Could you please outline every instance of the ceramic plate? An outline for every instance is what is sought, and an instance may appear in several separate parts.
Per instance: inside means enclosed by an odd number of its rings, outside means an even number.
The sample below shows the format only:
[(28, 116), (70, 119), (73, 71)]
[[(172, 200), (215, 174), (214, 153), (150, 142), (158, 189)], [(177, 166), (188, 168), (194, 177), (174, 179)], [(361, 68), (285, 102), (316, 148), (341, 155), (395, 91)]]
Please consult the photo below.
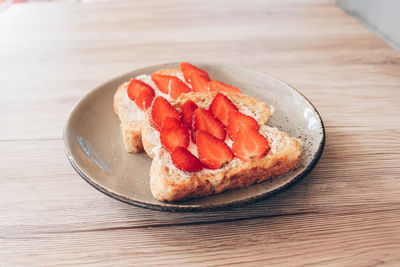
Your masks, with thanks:
[(73, 109), (69, 117), (64, 130), (64, 141), (68, 158), (75, 170), (90, 184), (102, 192), (114, 198), (133, 205), (154, 209), (172, 211), (194, 211), (218, 209), (246, 204), (269, 196), (286, 188), (310, 172), (321, 156), (324, 146), (325, 136), (323, 123), (315, 107), (300, 93), (288, 85), (268, 75), (255, 71), (239, 67), (219, 64), (209, 64), (194, 62), (194, 64), (206, 70), (213, 78), (240, 88), (243, 93), (261, 100), (275, 107), (275, 111), (269, 121), (269, 126), (274, 126), (301, 140), (303, 144), (303, 154), (300, 167), (286, 174), (265, 182), (237, 190), (225, 192), (220, 194), (176, 203), (165, 203), (158, 201), (152, 197), (149, 184), (149, 172), (151, 160), (145, 153), (137, 154), (132, 154), (125, 152), (119, 126), (120, 122), (113, 110), (113, 96), (118, 86), (133, 77), (143, 74), (150, 74), (159, 69), (166, 68), (179, 67), (178, 63), (163, 64), (135, 70), (111, 80), (97, 87), (82, 99)]

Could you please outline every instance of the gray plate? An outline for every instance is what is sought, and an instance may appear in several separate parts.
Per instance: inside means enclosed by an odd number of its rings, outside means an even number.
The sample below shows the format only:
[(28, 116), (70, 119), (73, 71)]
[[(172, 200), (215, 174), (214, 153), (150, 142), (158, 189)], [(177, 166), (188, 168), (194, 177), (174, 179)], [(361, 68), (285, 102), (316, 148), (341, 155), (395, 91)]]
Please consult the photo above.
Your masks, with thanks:
[(145, 153), (137, 154), (131, 154), (124, 151), (118, 118), (113, 111), (113, 96), (118, 86), (132, 77), (142, 74), (150, 74), (159, 69), (166, 68), (179, 67), (178, 63), (163, 64), (139, 69), (120, 76), (105, 83), (96, 88), (83, 98), (73, 109), (67, 121), (64, 131), (64, 138), (66, 153), (71, 164), (80, 175), (95, 188), (112, 197), (130, 204), (153, 209), (171, 211), (195, 211), (219, 209), (246, 204), (266, 197), (283, 190), (310, 172), (320, 158), (324, 147), (325, 135), (323, 123), (315, 107), (300, 93), (288, 85), (268, 75), (251, 70), (229, 65), (198, 63), (194, 62), (198, 66), (206, 70), (212, 78), (216, 79), (240, 88), (244, 94), (257, 98), (275, 107), (275, 113), (270, 117), (269, 126), (275, 126), (302, 141), (303, 156), (300, 167), (286, 174), (265, 182), (248, 187), (211, 196), (175, 203), (165, 203), (158, 201), (152, 197), (149, 184), (149, 172), (151, 160)]

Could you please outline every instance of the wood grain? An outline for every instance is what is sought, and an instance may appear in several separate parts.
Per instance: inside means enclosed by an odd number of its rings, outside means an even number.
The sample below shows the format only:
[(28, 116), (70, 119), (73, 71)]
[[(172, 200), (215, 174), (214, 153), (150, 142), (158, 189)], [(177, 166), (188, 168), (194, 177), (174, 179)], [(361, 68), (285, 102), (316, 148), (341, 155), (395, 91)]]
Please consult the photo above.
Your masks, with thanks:
[[(176, 0), (167, 2), (161, 1), (128, 1), (88, 3), (39, 3), (14, 5), (0, 15), (0, 157), (0, 265), (77, 265), (82, 264), (105, 265), (208, 265), (351, 266), (400, 265), (400, 56), (382, 41), (330, 3), (322, 1), (231, 1), (230, 5), (209, 0), (183, 2)], [(251, 205), (219, 212), (191, 213), (166, 213), (134, 207), (114, 200), (98, 192), (81, 179), (70, 166), (64, 154), (61, 136), (64, 123), (73, 105), (89, 91), (110, 78), (139, 67), (183, 60), (199, 60), (229, 63), (258, 70), (279, 78), (298, 88), (319, 110), (326, 126), (327, 142), (323, 157), (310, 175), (288, 190), (267, 200)]]

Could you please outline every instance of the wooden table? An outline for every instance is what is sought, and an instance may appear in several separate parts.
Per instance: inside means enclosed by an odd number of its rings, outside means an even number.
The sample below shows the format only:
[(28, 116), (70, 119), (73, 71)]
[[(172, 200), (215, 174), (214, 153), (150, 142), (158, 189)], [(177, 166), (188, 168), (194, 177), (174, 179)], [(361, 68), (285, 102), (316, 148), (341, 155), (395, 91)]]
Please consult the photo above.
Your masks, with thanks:
[[(67, 265), (82, 264), (107, 265), (231, 265), (343, 266), (400, 265), (400, 55), (350, 17), (327, 1), (233, 1), (229, 4), (215, 1), (159, 1), (144, 1), (77, 3), (35, 3), (14, 5), (0, 15), (0, 261), (0, 265)], [(228, 63), (251, 68), (277, 77), (295, 86), (316, 105), (326, 125), (327, 141), (323, 156), (311, 174), (285, 192), (253, 205), (223, 211), (199, 213), (173, 213), (154, 211), (131, 206), (112, 199), (92, 188), (72, 169), (64, 153), (62, 130), (70, 110), (78, 100), (99, 84), (122, 73), (148, 65), (182, 60), (197, 60)]]

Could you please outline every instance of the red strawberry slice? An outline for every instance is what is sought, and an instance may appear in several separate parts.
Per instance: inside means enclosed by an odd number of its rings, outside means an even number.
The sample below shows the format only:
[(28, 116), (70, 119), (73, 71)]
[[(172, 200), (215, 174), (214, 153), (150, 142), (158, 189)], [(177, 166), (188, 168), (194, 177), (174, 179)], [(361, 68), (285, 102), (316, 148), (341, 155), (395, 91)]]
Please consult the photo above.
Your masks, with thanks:
[(180, 120), (174, 117), (166, 117), (163, 124), (162, 129), (168, 130), (171, 129), (178, 128), (182, 126), (184, 126)]
[(169, 117), (175, 118), (179, 120), (180, 119), (180, 115), (178, 111), (164, 98), (160, 96), (159, 96), (154, 99), (154, 101), (151, 110), (151, 115), (153, 126), (159, 131), (162, 127), (166, 118)]
[(208, 85), (209, 87), (209, 91), (222, 91), (234, 93), (236, 94), (241, 93), (240, 89), (237, 88), (226, 84), (219, 81), (213, 80), (214, 81), (210, 81)]
[(181, 107), (181, 116), (182, 120), (186, 127), (187, 127), (190, 129), (192, 128), (192, 124), (194, 111), (199, 107), (191, 100), (187, 100)]
[(193, 90), (189, 87), (183, 82), (178, 78), (172, 76), (172, 78), (170, 84), (170, 89), (169, 93), (172, 99), (176, 99), (183, 93), (187, 93), (192, 91)]
[(143, 87), (143, 88), (137, 96), (136, 95), (135, 101), (136, 105), (141, 109), (145, 111), (150, 107), (154, 98), (155, 94), (154, 90), (151, 88)]
[(182, 62), (180, 65), (182, 71), (185, 79), (187, 82), (191, 83), (191, 75), (194, 73), (198, 75), (203, 76), (206, 80), (210, 80), (209, 76), (207, 72), (191, 64), (186, 62)]
[(245, 127), (250, 128), (257, 130), (259, 129), (259, 125), (255, 119), (240, 112), (236, 111), (233, 111), (228, 114), (228, 124), (227, 128), (229, 136), (232, 140), (235, 140), (238, 130)]
[(169, 84), (171, 79), (169, 78), (172, 76), (163, 75), (154, 73), (150, 75), (152, 76), (151, 77), (154, 82), (160, 91), (166, 94), (170, 93), (169, 92)]
[(182, 147), (187, 148), (189, 144), (190, 138), (189, 131), (177, 118), (167, 117), (162, 128), (161, 127), (160, 136), (161, 143), (165, 149), (171, 152), (177, 147)]
[(227, 164), (233, 159), (234, 155), (229, 147), (225, 142), (218, 139), (208, 133), (204, 131), (199, 131), (196, 138), (197, 142), (196, 144), (199, 157), (200, 160), (204, 166), (210, 169), (218, 169), (223, 167)]
[(174, 166), (183, 171), (193, 172), (198, 171), (199, 171), (203, 168), (202, 164), (198, 158), (185, 148), (181, 147), (176, 147), (170, 155), (171, 155), (172, 162)]
[(170, 95), (172, 99), (176, 99), (183, 93), (187, 93), (192, 91), (190, 87), (189, 87), (183, 82), (178, 78), (174, 76), (165, 75), (157, 74), (152, 74), (151, 77), (157, 86), (162, 92)]
[(267, 139), (256, 130), (253, 128), (245, 127), (240, 128), (232, 145), (232, 150), (236, 157), (237, 157), (243, 161), (249, 161), (255, 159), (259, 159), (263, 157), (270, 149)]
[(226, 126), (228, 126), (228, 116), (229, 112), (234, 111), (238, 111), (237, 107), (231, 102), (229, 98), (224, 95), (220, 93), (218, 93), (214, 98), (211, 104), (209, 109), (213, 114), (216, 117)]
[(129, 98), (130, 98), (133, 102), (142, 90), (151, 91), (154, 93), (154, 91), (152, 87), (145, 83), (141, 81), (136, 79), (132, 79), (129, 84), (127, 88), (127, 93)]
[(225, 140), (226, 134), (224, 127), (224, 126), (211, 112), (201, 108), (197, 108), (194, 113), (193, 124), (193, 132), (196, 133), (196, 132), (201, 130), (207, 132), (217, 138), (221, 140)]
[(198, 92), (207, 92), (209, 91), (208, 88), (209, 79), (201, 75), (199, 75), (195, 73), (194, 72), (191, 76), (191, 83), (193, 91)]

